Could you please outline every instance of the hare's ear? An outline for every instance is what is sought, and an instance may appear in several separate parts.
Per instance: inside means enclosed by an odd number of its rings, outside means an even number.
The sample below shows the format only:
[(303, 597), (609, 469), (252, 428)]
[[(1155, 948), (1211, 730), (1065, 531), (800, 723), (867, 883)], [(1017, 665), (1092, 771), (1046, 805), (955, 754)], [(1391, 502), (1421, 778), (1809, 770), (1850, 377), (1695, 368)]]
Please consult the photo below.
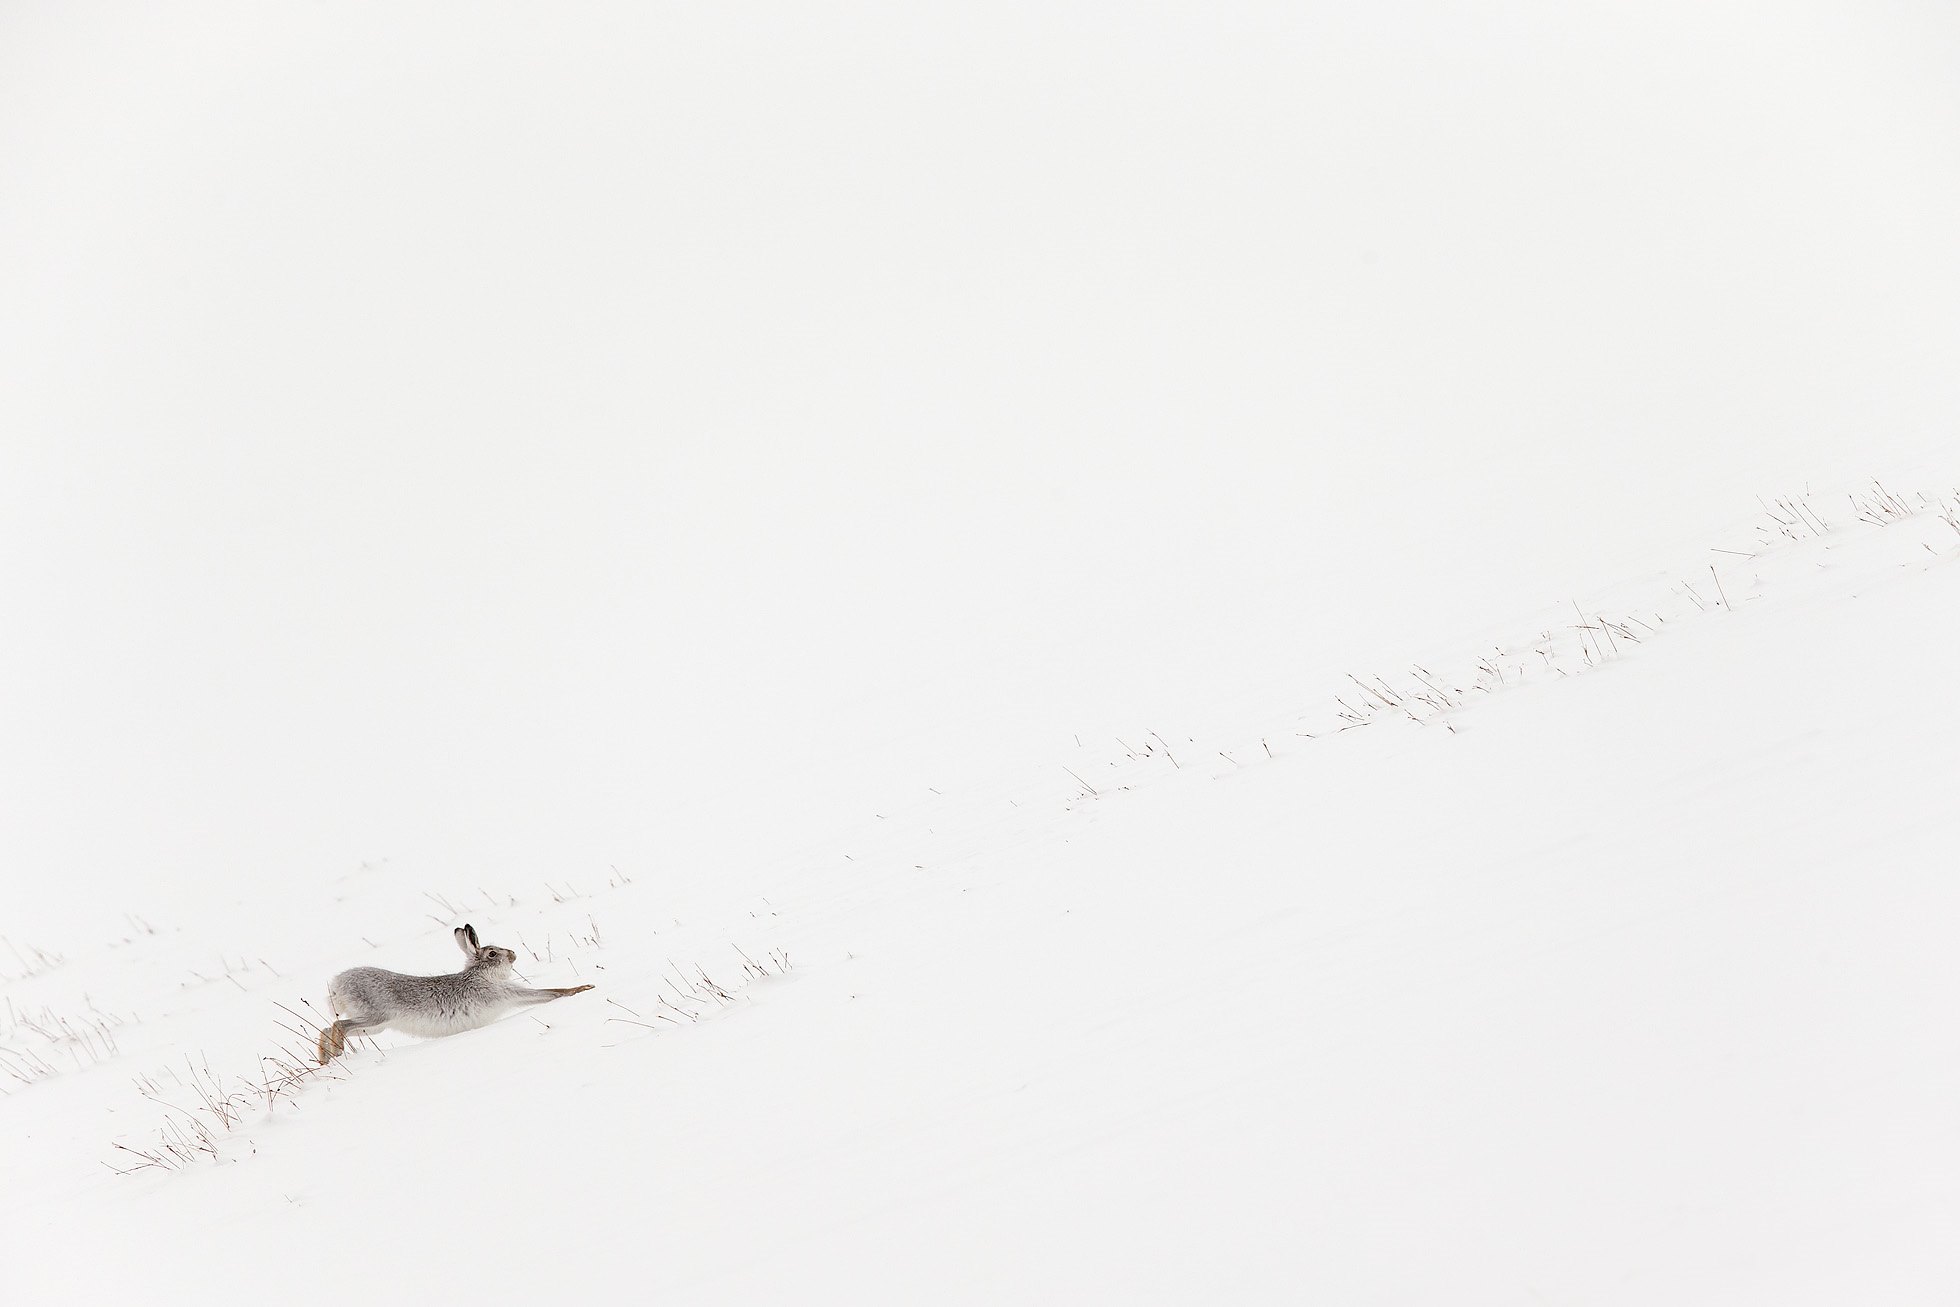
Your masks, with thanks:
[(468, 942), (472, 949), (480, 948), (481, 946), (477, 933), (472, 925), (466, 923), (463, 928), (467, 936)]
[(469, 957), (474, 958), (477, 948), (473, 929), (467, 925), (454, 929), (453, 935), (460, 949)]

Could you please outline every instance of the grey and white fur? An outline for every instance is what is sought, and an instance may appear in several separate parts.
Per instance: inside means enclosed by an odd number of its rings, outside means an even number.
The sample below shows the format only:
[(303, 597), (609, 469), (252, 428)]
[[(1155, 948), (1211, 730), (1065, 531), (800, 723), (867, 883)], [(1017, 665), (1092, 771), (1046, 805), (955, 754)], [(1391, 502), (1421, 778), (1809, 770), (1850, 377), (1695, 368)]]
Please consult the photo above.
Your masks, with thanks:
[(470, 961), (460, 973), (430, 976), (407, 975), (369, 966), (339, 972), (328, 984), (328, 999), (338, 1019), (320, 1032), (317, 1051), (321, 1066), (343, 1051), (348, 1037), (389, 1029), (422, 1037), (445, 1036), (482, 1027), (518, 1008), (540, 1004), (594, 988), (589, 984), (568, 988), (531, 988), (510, 979), (517, 955), (507, 948), (480, 944), (473, 926), (467, 924), (453, 931), (458, 945)]

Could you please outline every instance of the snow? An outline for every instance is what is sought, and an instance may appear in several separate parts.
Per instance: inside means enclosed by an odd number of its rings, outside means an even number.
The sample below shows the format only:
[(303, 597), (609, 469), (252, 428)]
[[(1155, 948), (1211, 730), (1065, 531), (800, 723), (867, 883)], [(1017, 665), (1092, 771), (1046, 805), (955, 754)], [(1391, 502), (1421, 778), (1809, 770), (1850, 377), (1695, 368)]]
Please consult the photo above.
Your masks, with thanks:
[[(1951, 844), (1960, 328), (1953, 14), (1931, 4), (1467, 5), (1396, 6), (380, 6), (10, 10), (0, 18), (0, 240), (11, 287), (0, 307), (0, 601), (9, 615), (0, 836), (0, 1278), (18, 1301), (416, 1302), (478, 1290), (510, 1299), (835, 1302), (1946, 1303), (1960, 1291), (1960, 1075)], [(462, 923), (515, 950), (527, 984), (596, 989), (449, 1039), (381, 1035), (275, 1096), (258, 1092), (340, 969), (451, 970)]]

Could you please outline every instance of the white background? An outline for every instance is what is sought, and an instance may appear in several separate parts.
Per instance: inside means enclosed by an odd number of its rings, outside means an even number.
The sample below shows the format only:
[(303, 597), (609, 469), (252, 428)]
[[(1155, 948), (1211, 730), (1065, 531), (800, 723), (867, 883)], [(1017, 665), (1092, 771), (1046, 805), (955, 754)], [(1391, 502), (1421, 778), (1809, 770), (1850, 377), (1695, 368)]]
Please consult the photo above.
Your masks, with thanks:
[(772, 867), (935, 787), (1057, 772), (1080, 742), (1287, 716), (1342, 689), (1342, 675), (1531, 632), (1533, 613), (1652, 571), (1706, 567), (1708, 540), (1753, 518), (1757, 497), (1882, 477), (1929, 493), (1951, 486), (1960, 391), (1960, 20), (1942, 3), (1082, 4), (6, 4), (0, 28), (0, 934), (74, 955), (147, 913), (256, 954), (278, 939), (218, 939), (384, 858), (413, 889), (672, 873), (746, 903)]
[(1949, 8), (1868, 4), (931, 5), (7, 6), (0, 48), (0, 362), (5, 425), (6, 809), (0, 847), (17, 913), (59, 927), (73, 901), (143, 894), (150, 882), (230, 884), (368, 855), (613, 860), (693, 843), (703, 811), (815, 748), (845, 759), (909, 726), (1045, 740), (1264, 668), (1322, 669), (1461, 622), (1486, 594), (1533, 604), (1597, 577), (1601, 565), (1753, 507), (1753, 495), (1928, 461), (1956, 413), (1960, 128)]

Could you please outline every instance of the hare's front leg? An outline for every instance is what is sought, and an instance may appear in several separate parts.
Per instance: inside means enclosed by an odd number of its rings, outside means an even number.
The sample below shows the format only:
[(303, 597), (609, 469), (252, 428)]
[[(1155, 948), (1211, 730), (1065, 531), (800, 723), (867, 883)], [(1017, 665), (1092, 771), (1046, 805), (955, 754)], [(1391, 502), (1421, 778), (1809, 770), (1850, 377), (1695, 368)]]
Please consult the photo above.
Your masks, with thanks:
[(595, 988), (591, 983), (575, 987), (538, 989), (519, 987), (513, 987), (511, 992), (516, 1001), (525, 1005), (534, 1005), (552, 1001), (558, 998), (576, 994)]

